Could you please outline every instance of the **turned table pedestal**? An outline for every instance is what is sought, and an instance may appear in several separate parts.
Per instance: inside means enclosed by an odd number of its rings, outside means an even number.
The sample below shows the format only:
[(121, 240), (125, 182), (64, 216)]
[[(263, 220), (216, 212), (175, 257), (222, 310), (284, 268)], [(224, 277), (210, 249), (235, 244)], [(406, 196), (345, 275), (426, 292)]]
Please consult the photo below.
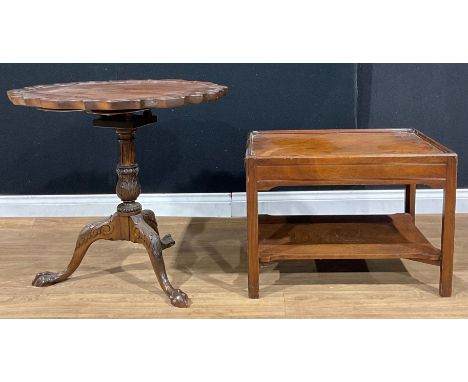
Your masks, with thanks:
[(44, 85), (8, 91), (8, 96), (13, 104), (55, 111), (83, 111), (99, 115), (93, 125), (97, 127), (112, 128), (116, 130), (120, 152), (120, 159), (116, 170), (118, 177), (116, 188), (116, 194), (122, 201), (113, 215), (101, 221), (85, 226), (79, 234), (73, 255), (66, 269), (61, 272), (44, 272), (37, 274), (32, 283), (36, 287), (48, 286), (65, 280), (73, 274), (80, 264), (91, 244), (98, 240), (125, 240), (142, 244), (148, 251), (153, 268), (160, 285), (172, 304), (177, 307), (188, 307), (190, 302), (188, 297), (182, 290), (173, 288), (166, 273), (162, 251), (176, 244), (170, 235), (160, 238), (155, 214), (150, 210), (143, 210), (141, 204), (136, 201), (141, 191), (138, 176), (139, 169), (135, 156), (135, 134), (138, 128), (156, 122), (156, 117), (152, 115), (150, 108), (171, 108), (190, 103), (194, 104), (216, 100), (225, 95), (227, 91), (227, 87), (207, 82), (176, 80), (142, 80), (134, 81), (91, 82)]

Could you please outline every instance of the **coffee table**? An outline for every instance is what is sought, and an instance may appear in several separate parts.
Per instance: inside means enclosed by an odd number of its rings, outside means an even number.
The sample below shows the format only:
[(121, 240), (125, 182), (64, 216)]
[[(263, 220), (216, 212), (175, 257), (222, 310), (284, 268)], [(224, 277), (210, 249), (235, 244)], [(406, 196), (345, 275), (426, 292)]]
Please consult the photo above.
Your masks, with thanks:
[[(374, 259), (403, 258), (440, 266), (439, 296), (451, 296), (452, 289), (456, 187), (457, 154), (417, 130), (409, 129), (333, 129), (328, 130), (263, 131), (251, 133), (248, 139), (246, 157), (247, 219), (248, 233), (248, 289), (250, 298), (259, 298), (259, 264), (282, 260), (321, 259)], [(336, 216), (258, 216), (258, 191), (266, 191), (279, 186), (333, 185), (389, 185), (405, 185), (405, 212), (388, 215)], [(441, 249), (435, 248), (417, 228), (414, 222), (416, 189), (417, 183), (444, 189), (444, 195)]]
[(117, 207), (117, 212), (105, 219), (85, 226), (79, 234), (73, 255), (66, 269), (61, 272), (44, 272), (37, 274), (32, 283), (36, 287), (45, 287), (65, 280), (70, 277), (79, 266), (91, 244), (98, 240), (126, 240), (144, 245), (149, 254), (154, 271), (161, 287), (168, 297), (172, 305), (179, 307), (188, 307), (191, 301), (184, 292), (172, 286), (166, 273), (162, 251), (176, 244), (170, 235), (160, 238), (155, 214), (150, 210), (142, 210), (142, 206), (136, 201), (140, 193), (140, 185), (138, 179), (139, 166), (136, 162), (135, 147), (135, 134), (138, 128), (156, 122), (156, 117), (151, 112), (151, 108), (172, 108), (189, 104), (197, 104), (216, 100), (227, 94), (227, 87), (208, 82), (176, 80), (138, 80), (95, 82), (83, 82), (43, 85), (8, 91), (8, 96), (13, 104), (34, 107), (44, 110), (57, 111), (82, 111), (100, 116), (94, 120), (94, 127), (114, 128), (117, 132), (120, 154), (120, 160), (116, 170), (118, 176), (116, 192), (122, 202)]

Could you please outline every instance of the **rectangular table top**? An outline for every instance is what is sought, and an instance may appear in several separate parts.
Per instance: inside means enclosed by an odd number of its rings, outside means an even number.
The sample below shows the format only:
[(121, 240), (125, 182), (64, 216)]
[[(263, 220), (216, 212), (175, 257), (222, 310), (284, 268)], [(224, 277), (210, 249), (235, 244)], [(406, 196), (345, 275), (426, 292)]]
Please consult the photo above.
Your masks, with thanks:
[(261, 131), (251, 133), (248, 144), (247, 157), (260, 158), (332, 158), (347, 157), (351, 158), (362, 157), (392, 157), (449, 156), (457, 155), (444, 146), (414, 129), (332, 129), (328, 130), (291, 130)]

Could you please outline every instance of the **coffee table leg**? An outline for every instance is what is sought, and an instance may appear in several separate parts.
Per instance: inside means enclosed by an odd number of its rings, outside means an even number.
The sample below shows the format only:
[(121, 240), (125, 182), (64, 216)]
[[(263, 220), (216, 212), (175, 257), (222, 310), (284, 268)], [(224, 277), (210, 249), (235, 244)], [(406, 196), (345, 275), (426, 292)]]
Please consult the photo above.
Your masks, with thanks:
[(456, 185), (456, 176), (457, 160), (455, 156), (448, 159), (447, 173), (447, 180), (444, 192), (444, 202), (442, 224), (442, 232), (441, 245), (442, 255), (440, 269), (440, 276), (439, 293), (441, 297), (450, 297), (452, 293), (453, 263), (454, 246), (455, 224)]
[(58, 283), (65, 280), (72, 275), (79, 266), (91, 244), (96, 241), (102, 239), (112, 239), (113, 237), (114, 226), (113, 221), (115, 215), (112, 216), (102, 221), (86, 225), (81, 231), (78, 237), (73, 255), (65, 271), (57, 272), (58, 273), (48, 271), (37, 274), (32, 283), (33, 286), (39, 287), (43, 287)]
[(406, 185), (405, 194), (405, 212), (411, 215), (413, 219), (414, 222), (415, 218), (415, 212), (416, 192), (416, 185), (414, 184), (408, 184), (410, 185)]
[[(156, 230), (151, 227), (145, 220), (143, 215), (139, 214), (130, 217), (130, 240), (136, 243), (143, 244), (147, 250), (156, 276), (161, 287), (168, 297), (172, 305), (181, 308), (187, 308), (190, 304), (190, 300), (188, 297), (182, 290), (173, 288), (167, 276), (163, 256), (162, 257), (163, 244), (160, 239), (159, 235)], [(167, 245), (171, 246), (172, 244)]]
[(255, 165), (252, 159), (247, 159), (246, 164), (246, 179), (247, 201), (247, 222), (248, 244), (248, 298), (255, 299), (259, 298), (259, 269), (258, 246), (258, 192), (256, 187), (255, 172)]

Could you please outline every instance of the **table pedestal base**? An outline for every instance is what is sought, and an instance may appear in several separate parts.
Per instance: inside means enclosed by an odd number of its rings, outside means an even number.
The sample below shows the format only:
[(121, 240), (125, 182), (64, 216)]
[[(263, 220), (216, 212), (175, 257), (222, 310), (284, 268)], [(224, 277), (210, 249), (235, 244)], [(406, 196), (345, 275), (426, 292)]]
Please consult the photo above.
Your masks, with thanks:
[(44, 287), (64, 281), (73, 274), (80, 264), (91, 244), (98, 240), (125, 240), (144, 245), (149, 254), (154, 271), (161, 287), (168, 297), (172, 305), (182, 308), (188, 307), (190, 303), (188, 296), (181, 290), (173, 288), (167, 277), (162, 251), (176, 244), (170, 235), (160, 238), (155, 214), (150, 210), (142, 210), (140, 203), (135, 201), (140, 193), (140, 186), (138, 180), (138, 166), (135, 162), (135, 153), (134, 136), (136, 128), (155, 121), (154, 117), (146, 110), (143, 116), (132, 114), (113, 116), (95, 120), (95, 126), (104, 127), (115, 127), (118, 135), (120, 148), (120, 162), (117, 167), (118, 180), (116, 188), (116, 192), (122, 201), (117, 208), (117, 212), (108, 218), (98, 222), (86, 225), (80, 232), (72, 258), (64, 272), (44, 272), (37, 274), (32, 283), (33, 286)]
[(170, 247), (175, 244), (170, 234), (161, 239), (159, 235), (157, 224), (154, 213), (150, 210), (144, 210), (140, 213), (132, 216), (122, 216), (116, 213), (108, 218), (98, 222), (86, 225), (79, 234), (71, 261), (64, 271), (55, 273), (47, 271), (37, 274), (32, 283), (35, 287), (43, 287), (64, 281), (72, 275), (81, 263), (87, 251), (92, 243), (98, 240), (127, 240), (136, 243), (143, 244), (148, 252), (156, 276), (161, 287), (168, 297), (172, 305), (183, 308), (189, 306), (190, 301), (188, 297), (182, 290), (174, 288), (169, 281), (166, 272), (162, 252), (165, 249)]

